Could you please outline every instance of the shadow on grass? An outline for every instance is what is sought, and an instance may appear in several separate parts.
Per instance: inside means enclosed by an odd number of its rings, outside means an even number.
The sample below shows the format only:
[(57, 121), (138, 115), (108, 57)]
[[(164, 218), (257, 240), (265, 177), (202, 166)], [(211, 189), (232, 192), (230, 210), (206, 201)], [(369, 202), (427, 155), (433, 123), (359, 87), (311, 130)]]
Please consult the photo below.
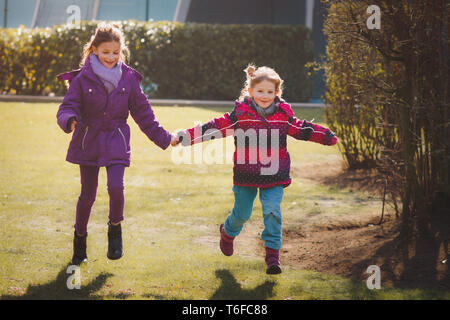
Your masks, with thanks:
[(88, 299), (99, 299), (100, 297), (93, 296), (92, 294), (102, 288), (108, 278), (113, 275), (109, 273), (102, 273), (86, 285), (82, 284), (80, 289), (68, 289), (67, 283), (68, 279), (73, 273), (67, 273), (67, 270), (71, 263), (69, 263), (60, 270), (55, 280), (48, 283), (36, 285), (29, 285), (24, 294), (20, 296), (12, 295), (4, 295), (0, 296), (0, 299), (19, 300), (19, 299), (30, 300), (34, 299), (43, 300)]
[[(267, 281), (253, 289), (242, 289), (241, 285), (236, 280), (230, 271), (223, 269), (214, 271), (217, 278), (221, 279), (222, 282), (220, 286), (208, 300), (263, 300), (274, 296), (273, 289), (277, 282)], [(177, 298), (173, 297), (155, 294), (146, 294), (142, 297), (160, 300), (177, 300)]]
[(271, 281), (267, 281), (253, 289), (242, 289), (240, 284), (236, 280), (230, 271), (224, 269), (220, 269), (215, 272), (217, 278), (221, 279), (222, 282), (220, 286), (216, 291), (210, 298), (212, 300), (219, 300), (223, 299), (236, 300), (264, 300), (274, 296), (273, 289), (277, 282)]

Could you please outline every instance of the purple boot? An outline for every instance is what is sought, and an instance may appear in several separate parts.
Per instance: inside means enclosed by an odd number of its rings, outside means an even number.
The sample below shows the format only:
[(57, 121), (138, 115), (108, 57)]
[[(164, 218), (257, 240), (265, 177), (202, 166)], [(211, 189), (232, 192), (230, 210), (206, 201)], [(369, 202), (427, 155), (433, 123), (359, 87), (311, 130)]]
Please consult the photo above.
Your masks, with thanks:
[(227, 256), (231, 256), (233, 253), (233, 241), (235, 237), (228, 236), (225, 231), (224, 228), (224, 224), (221, 224), (220, 227), (220, 248), (223, 254)]
[(265, 249), (266, 251), (266, 255), (265, 260), (267, 268), (266, 271), (267, 274), (279, 274), (282, 272), (281, 270), (279, 258), (279, 250), (277, 250), (266, 247)]

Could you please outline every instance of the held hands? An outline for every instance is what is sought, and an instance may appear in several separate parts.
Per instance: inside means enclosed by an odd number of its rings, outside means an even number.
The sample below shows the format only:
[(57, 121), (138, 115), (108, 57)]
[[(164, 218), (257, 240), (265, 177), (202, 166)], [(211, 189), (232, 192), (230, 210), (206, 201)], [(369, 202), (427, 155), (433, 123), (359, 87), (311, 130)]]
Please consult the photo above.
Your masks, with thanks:
[(183, 143), (184, 139), (184, 135), (182, 130), (174, 135), (172, 135), (172, 138), (170, 144), (174, 147), (181, 143)]
[(180, 142), (179, 138), (176, 136), (172, 135), (172, 137), (170, 143), (172, 147), (173, 147), (177, 146)]

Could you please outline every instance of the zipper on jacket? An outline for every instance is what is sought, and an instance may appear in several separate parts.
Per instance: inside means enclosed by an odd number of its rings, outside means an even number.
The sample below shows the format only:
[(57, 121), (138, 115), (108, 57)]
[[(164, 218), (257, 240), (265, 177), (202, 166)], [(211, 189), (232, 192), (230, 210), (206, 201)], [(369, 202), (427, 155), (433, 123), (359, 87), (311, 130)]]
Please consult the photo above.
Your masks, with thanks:
[(118, 130), (122, 137), (124, 144), (126, 154), (127, 152), (128, 154), (128, 149), (125, 137), (121, 129), (119, 127)]
[(87, 135), (89, 127), (87, 125), (85, 132), (85, 133), (82, 140), (82, 149), (84, 152), (85, 148), (85, 139)]

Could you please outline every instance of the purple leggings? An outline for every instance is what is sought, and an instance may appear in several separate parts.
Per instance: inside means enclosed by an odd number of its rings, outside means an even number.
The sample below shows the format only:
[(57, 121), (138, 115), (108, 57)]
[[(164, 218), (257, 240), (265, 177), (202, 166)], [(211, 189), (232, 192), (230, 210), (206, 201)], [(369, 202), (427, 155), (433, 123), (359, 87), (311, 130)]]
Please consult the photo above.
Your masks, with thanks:
[[(99, 167), (80, 165), (81, 191), (77, 204), (76, 211), (76, 219), (74, 227), (78, 235), (82, 235), (86, 234), (87, 228), (92, 206), (96, 198), (98, 182)], [(114, 165), (106, 167), (109, 198), (109, 220), (113, 223), (117, 223), (123, 220), (124, 198), (124, 192), (123, 179), (125, 166), (121, 165)]]

